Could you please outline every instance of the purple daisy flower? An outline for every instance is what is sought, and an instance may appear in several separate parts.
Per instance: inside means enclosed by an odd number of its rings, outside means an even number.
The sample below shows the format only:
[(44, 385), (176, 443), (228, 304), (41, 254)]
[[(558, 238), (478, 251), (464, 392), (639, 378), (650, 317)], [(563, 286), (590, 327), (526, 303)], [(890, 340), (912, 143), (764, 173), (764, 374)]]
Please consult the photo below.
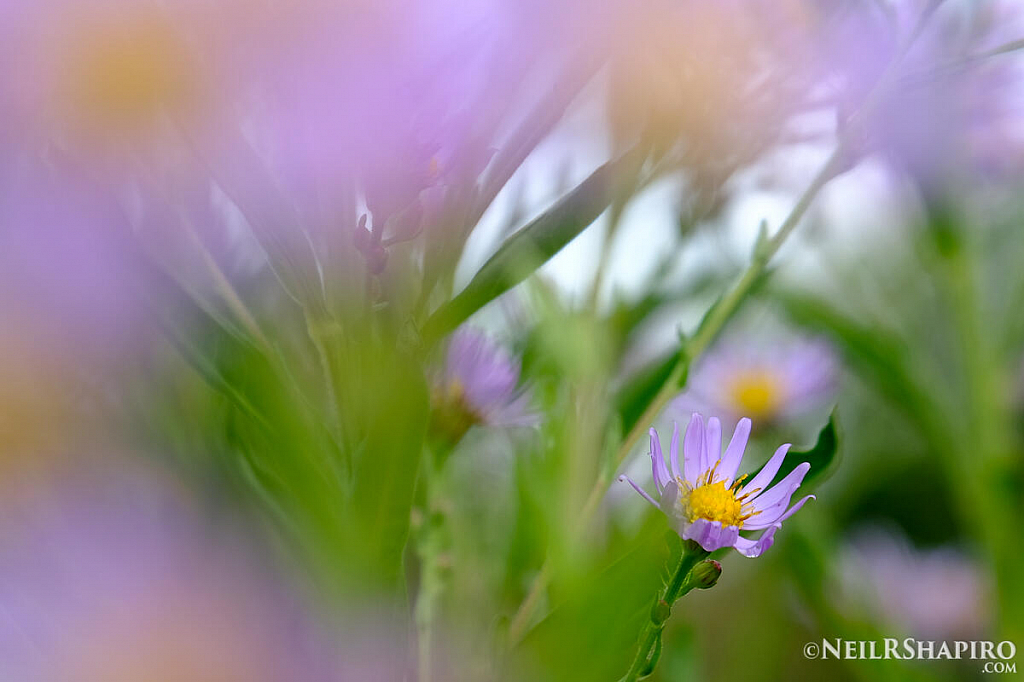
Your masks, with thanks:
[(529, 410), (530, 394), (518, 386), (520, 375), (520, 362), (480, 331), (464, 328), (455, 333), (450, 342), (443, 370), (435, 383), (434, 404), (437, 424), (449, 435), (459, 437), (475, 423), (501, 427), (534, 425), (538, 417)]
[(867, 611), (876, 618), (920, 639), (971, 639), (983, 636), (991, 620), (990, 587), (980, 566), (961, 552), (948, 546), (925, 550), (916, 549), (902, 533), (875, 528), (858, 532), (841, 551), (838, 576), (838, 590), (852, 612)]
[[(741, 418), (723, 455), (720, 419), (710, 418), (705, 425), (704, 417), (694, 412), (685, 433), (682, 466), (679, 457), (679, 427), (675, 424), (667, 466), (664, 458), (659, 437), (655, 429), (650, 429), (650, 451), (654, 481), (660, 501), (656, 500), (625, 474), (618, 480), (627, 482), (650, 503), (664, 512), (672, 521), (681, 538), (698, 542), (706, 551), (713, 551), (725, 547), (733, 547), (746, 557), (758, 557), (773, 544), (775, 534), (783, 522), (801, 508), (813, 495), (805, 496), (790, 507), (789, 502), (810, 468), (806, 462), (800, 464), (774, 486), (768, 488), (782, 464), (791, 444), (781, 445), (764, 467), (746, 484), (747, 475), (736, 477), (750, 433), (751, 420)], [(764, 531), (756, 540), (739, 535), (741, 531)]]
[(675, 410), (679, 412), (706, 411), (736, 419), (745, 414), (761, 422), (771, 422), (799, 417), (830, 401), (834, 395), (838, 378), (838, 363), (831, 345), (821, 339), (792, 339), (773, 345), (755, 341), (753, 337), (745, 336), (723, 341), (702, 358), (691, 375), (687, 391), (676, 400)]

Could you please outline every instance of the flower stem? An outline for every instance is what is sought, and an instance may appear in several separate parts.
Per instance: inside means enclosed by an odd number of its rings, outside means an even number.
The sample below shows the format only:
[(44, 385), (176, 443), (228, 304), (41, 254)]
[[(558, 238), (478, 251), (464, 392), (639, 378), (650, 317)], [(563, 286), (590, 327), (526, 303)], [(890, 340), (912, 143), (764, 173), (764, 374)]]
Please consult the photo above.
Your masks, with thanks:
[(694, 588), (695, 583), (688, 578), (692, 569), (710, 554), (695, 542), (684, 542), (679, 564), (668, 582), (660, 593), (641, 634), (637, 653), (630, 668), (620, 682), (633, 682), (651, 674), (656, 665), (660, 649), (662, 631), (670, 614), (672, 605), (680, 598)]
[(417, 631), (417, 682), (431, 682), (433, 670), (433, 642), (434, 626), (445, 585), (446, 573), (442, 565), (448, 544), (446, 532), (447, 517), (444, 510), (443, 495), (442, 467), (445, 457), (427, 447), (424, 453), (423, 479), (426, 487), (424, 513), (421, 526), (416, 534), (420, 568), (419, 587), (414, 608), (414, 619)]

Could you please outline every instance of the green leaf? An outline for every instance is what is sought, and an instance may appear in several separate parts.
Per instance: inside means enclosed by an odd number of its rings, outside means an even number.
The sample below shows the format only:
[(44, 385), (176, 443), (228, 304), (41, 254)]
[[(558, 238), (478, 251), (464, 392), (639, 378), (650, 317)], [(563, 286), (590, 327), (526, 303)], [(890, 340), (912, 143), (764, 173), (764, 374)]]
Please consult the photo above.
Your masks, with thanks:
[(819, 433), (816, 442), (811, 448), (801, 451), (790, 451), (776, 475), (775, 481), (781, 480), (797, 466), (802, 463), (806, 462), (810, 464), (810, 469), (804, 479), (801, 489), (807, 489), (818, 486), (834, 473), (840, 462), (839, 449), (838, 419), (837, 410), (833, 410), (828, 421)]
[(894, 332), (886, 329), (878, 324), (866, 324), (843, 313), (825, 301), (797, 293), (781, 291), (775, 293), (775, 298), (782, 303), (784, 311), (793, 322), (808, 329), (827, 332), (836, 343), (849, 366), (856, 371), (859, 377), (869, 382), (898, 409), (910, 418), (920, 429), (922, 434), (940, 449), (949, 429), (937, 416), (942, 412), (913, 367), (910, 346)]
[(669, 378), (679, 358), (678, 353), (674, 352), (645, 367), (629, 380), (618, 392), (615, 396), (615, 407), (623, 426), (624, 432), (628, 433), (636, 424), (654, 397)]
[(451, 331), (486, 304), (521, 282), (557, 253), (597, 219), (635, 175), (645, 155), (643, 148), (637, 146), (619, 157), (604, 164), (546, 211), (507, 239), (498, 250), (481, 268), (462, 292), (432, 315), (424, 327), (423, 335), (429, 344), (438, 340)]
[(409, 530), (410, 509), (413, 503), (420, 458), (423, 452), (429, 402), (426, 384), (420, 371), (408, 358), (363, 347), (359, 359), (364, 372), (357, 403), (346, 395), (341, 408), (354, 411), (366, 437), (354, 458), (354, 486), (348, 510), (351, 535), (348, 560), (359, 561), (380, 584), (391, 587), (401, 585), (403, 553)]

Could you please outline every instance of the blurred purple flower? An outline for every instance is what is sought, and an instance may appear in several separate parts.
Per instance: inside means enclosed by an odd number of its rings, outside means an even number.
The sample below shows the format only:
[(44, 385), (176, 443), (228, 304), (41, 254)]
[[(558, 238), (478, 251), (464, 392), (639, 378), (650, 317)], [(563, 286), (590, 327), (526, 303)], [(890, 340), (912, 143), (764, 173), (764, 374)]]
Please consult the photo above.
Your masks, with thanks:
[(131, 228), (115, 202), (94, 192), (90, 183), (70, 173), (50, 173), (39, 164), (23, 163), (14, 168), (0, 169), (0, 313), (6, 319), (20, 321), (20, 328), (40, 342), (58, 347), (78, 357), (97, 352), (106, 357), (120, 356), (131, 341), (137, 341), (146, 306), (143, 274), (133, 254)]
[(214, 110), (226, 101), (227, 81), (215, 77), (215, 45), (224, 43), (226, 35), (212, 31), (207, 4), (194, 0), (161, 1), (154, 0), (10, 0), (0, 7), (0, 57), (14, 55), (0, 71), (0, 112), (26, 143), (34, 145), (53, 144), (64, 150), (87, 156), (93, 164), (116, 160), (121, 169), (135, 168), (141, 159), (167, 161), (180, 154), (183, 141), (170, 133), (173, 123), (199, 124), (213, 117)]
[(950, 547), (917, 551), (902, 534), (876, 529), (858, 532), (846, 545), (840, 555), (839, 573), (840, 591), (852, 610), (868, 609), (873, 616), (920, 639), (969, 639), (984, 635), (991, 616), (988, 586), (980, 567), (967, 556)]
[[(138, 479), (113, 481), (90, 473), (42, 493), (28, 494), (23, 490), (5, 499), (0, 549), (0, 678), (35, 682), (73, 679), (79, 682), (114, 682), (157, 679), (278, 681), (357, 679), (338, 676), (333, 653), (319, 640), (310, 614), (274, 579), (253, 568), (261, 563), (230, 537), (199, 524), (177, 497), (153, 481)], [(384, 673), (384, 652), (379, 652), (374, 671)], [(400, 679), (385, 673), (373, 679)]]
[[(862, 153), (880, 153), (896, 167), (914, 177), (925, 191), (948, 186), (964, 170), (983, 173), (1007, 169), (1007, 163), (1015, 164), (1021, 148), (1021, 71), (1012, 58), (1000, 57), (977, 61), (970, 57), (1000, 41), (1022, 38), (1002, 31), (1015, 16), (1019, 25), (1020, 9), (998, 4), (946, 3), (932, 18), (906, 54), (897, 79), (858, 133)], [(823, 34), (823, 59), (837, 89), (840, 116), (848, 115), (859, 107), (913, 30), (925, 3), (899, 2), (891, 12), (882, 11), (877, 3), (865, 3), (841, 14)]]
[(528, 12), (520, 3), (492, 0), (468, 4), (444, 0), (411, 3), (389, 0), (376, 3), (305, 1), (266, 11), (249, 44), (239, 51), (239, 79), (252, 84), (257, 106), (252, 108), (249, 129), (256, 144), (287, 186), (302, 195), (328, 200), (341, 184), (355, 181), (377, 230), (419, 201), (423, 191), (429, 211), (450, 185), (472, 191), (503, 126), (518, 115), (516, 97), (540, 58), (549, 69), (565, 56), (556, 28), (567, 20), (572, 2), (557, 2)]
[(771, 422), (798, 417), (825, 404), (833, 398), (838, 380), (837, 360), (831, 346), (824, 339), (786, 338), (770, 343), (751, 334), (734, 336), (719, 343), (699, 360), (690, 377), (686, 391), (675, 400), (670, 410), (679, 413), (705, 411), (719, 414), (734, 420), (744, 414), (762, 422)]
[(459, 438), (471, 425), (478, 424), (501, 427), (534, 425), (539, 418), (529, 410), (530, 393), (518, 387), (520, 376), (520, 362), (481, 332), (464, 326), (451, 337), (443, 369), (435, 381), (434, 402), (436, 422), (450, 435)]
[[(667, 467), (656, 429), (650, 429), (650, 453), (654, 480), (659, 499), (655, 500), (625, 474), (618, 480), (627, 482), (650, 503), (664, 512), (674, 525), (677, 533), (685, 540), (696, 540), (707, 552), (731, 546), (746, 557), (757, 557), (772, 546), (776, 532), (786, 520), (802, 507), (813, 495), (806, 496), (789, 507), (789, 502), (811, 466), (802, 462), (773, 487), (767, 488), (781, 467), (790, 445), (782, 445), (760, 471), (744, 486), (746, 475), (736, 478), (749, 437), (751, 421), (746, 418), (741, 419), (723, 456), (721, 446), (721, 422), (716, 418), (710, 418), (706, 425), (703, 416), (694, 413), (686, 430), (683, 445), (683, 462), (680, 468), (678, 423), (674, 428)], [(756, 540), (741, 536), (740, 531), (764, 531)]]

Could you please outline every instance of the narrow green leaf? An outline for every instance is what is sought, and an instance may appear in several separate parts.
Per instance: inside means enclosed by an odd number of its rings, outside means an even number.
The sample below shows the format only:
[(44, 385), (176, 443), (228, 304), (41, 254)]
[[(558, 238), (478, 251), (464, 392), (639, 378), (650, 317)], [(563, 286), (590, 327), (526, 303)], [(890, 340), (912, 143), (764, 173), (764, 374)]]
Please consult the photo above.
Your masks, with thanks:
[(361, 555), (350, 559), (364, 562), (365, 566), (382, 585), (394, 587), (402, 582), (402, 557), (409, 529), (410, 510), (414, 499), (416, 480), (426, 432), (429, 399), (426, 384), (416, 366), (400, 357), (378, 352), (371, 348), (363, 348), (361, 358), (367, 382), (361, 387), (361, 404), (343, 403), (343, 408), (355, 411), (365, 431), (365, 441), (355, 457), (354, 487), (348, 521), (352, 532), (350, 551)]
[(546, 211), (507, 239), (498, 250), (481, 268), (463, 291), (436, 312), (425, 324), (423, 336), (430, 343), (442, 338), (483, 306), (525, 279), (570, 242), (598, 218), (619, 193), (621, 187), (635, 175), (644, 157), (644, 151), (638, 146), (619, 157), (604, 164)]

